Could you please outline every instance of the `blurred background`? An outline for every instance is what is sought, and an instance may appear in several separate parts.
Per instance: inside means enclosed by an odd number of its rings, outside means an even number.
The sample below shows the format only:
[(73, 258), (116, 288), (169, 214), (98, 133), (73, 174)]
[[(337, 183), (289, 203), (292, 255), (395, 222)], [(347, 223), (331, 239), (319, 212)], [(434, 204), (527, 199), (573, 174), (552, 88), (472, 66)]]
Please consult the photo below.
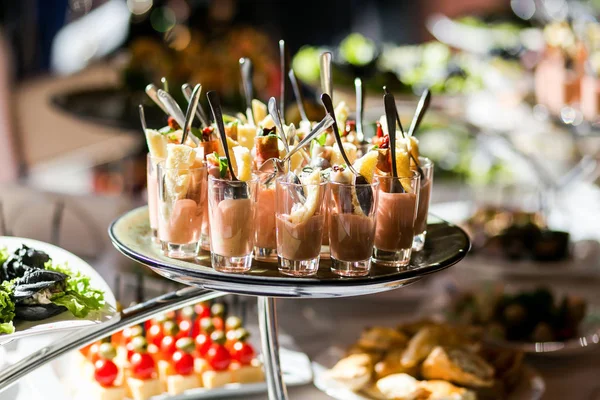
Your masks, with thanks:
[[(433, 105), (418, 134), (421, 152), (436, 162), (436, 186), (432, 199), (441, 215), (466, 227), (474, 239), (475, 253), (493, 254), (502, 259), (568, 260), (579, 257), (587, 263), (596, 255), (597, 225), (600, 215), (597, 160), (600, 154), (600, 80), (600, 28), (595, 17), (600, 13), (600, 1), (544, 0), (343, 0), (298, 2), (233, 0), (0, 0), (0, 233), (51, 241), (88, 259), (112, 282), (130, 274), (134, 283), (143, 272), (111, 250), (104, 230), (113, 218), (145, 200), (145, 145), (137, 110), (138, 104), (144, 104), (150, 126), (162, 126), (167, 119), (144, 93), (144, 87), (166, 77), (175, 99), (186, 104), (178, 88), (184, 83), (201, 82), (205, 90), (217, 90), (232, 114), (244, 107), (240, 87), (239, 57), (250, 57), (254, 66), (255, 96), (264, 101), (278, 93), (280, 80), (278, 40), (285, 39), (312, 118), (324, 114), (319, 104), (319, 55), (326, 50), (334, 52), (334, 92), (354, 109), (354, 77), (362, 77), (367, 92), (366, 113), (370, 135), (383, 111), (382, 86), (394, 91), (404, 121), (408, 125), (421, 92), (428, 87), (433, 94)], [(532, 254), (521, 238), (548, 234), (551, 251)], [(286, 121), (298, 121), (300, 117), (291, 90), (287, 90)]]

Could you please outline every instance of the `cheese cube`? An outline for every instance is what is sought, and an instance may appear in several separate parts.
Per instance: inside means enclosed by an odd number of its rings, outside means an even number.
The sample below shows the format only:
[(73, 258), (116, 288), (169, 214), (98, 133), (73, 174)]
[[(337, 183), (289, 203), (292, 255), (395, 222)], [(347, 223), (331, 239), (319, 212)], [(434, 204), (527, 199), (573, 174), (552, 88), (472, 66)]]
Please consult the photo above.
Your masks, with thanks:
[(156, 379), (141, 380), (136, 378), (127, 378), (127, 383), (131, 393), (132, 398), (135, 400), (147, 400), (154, 396), (161, 394), (162, 392), (160, 381)]
[(195, 358), (194, 361), (194, 372), (199, 375), (211, 369), (208, 363), (205, 359), (201, 358)]
[(248, 365), (233, 364), (230, 368), (232, 376), (232, 381), (236, 383), (252, 383), (263, 382), (265, 379), (262, 367), (259, 361), (255, 359)]
[(229, 383), (232, 383), (232, 376), (230, 371), (218, 371), (210, 370), (202, 373), (202, 382), (204, 387), (208, 389), (212, 389), (214, 388), (221, 387)]
[(92, 394), (89, 398), (95, 400), (124, 400), (126, 393), (123, 387), (114, 386), (108, 387), (104, 387), (97, 383), (98, 382), (94, 382), (91, 389)]
[(180, 394), (187, 390), (196, 388), (201, 386), (199, 378), (193, 374), (188, 376), (180, 375), (172, 375), (167, 377), (167, 392), (172, 396)]

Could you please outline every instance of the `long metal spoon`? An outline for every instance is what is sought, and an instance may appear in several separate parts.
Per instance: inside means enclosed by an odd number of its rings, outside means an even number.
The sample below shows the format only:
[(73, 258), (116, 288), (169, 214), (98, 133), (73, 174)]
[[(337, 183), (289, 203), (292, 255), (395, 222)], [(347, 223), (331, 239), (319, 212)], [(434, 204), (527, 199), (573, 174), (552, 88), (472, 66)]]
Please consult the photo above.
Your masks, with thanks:
[(248, 118), (248, 122), (253, 125), (256, 125), (253, 114), (252, 109), (252, 101), (253, 97), (252, 86), (252, 61), (248, 58), (240, 58), (239, 62), (242, 80), (242, 84), (243, 92), (246, 102), (246, 117)]
[(208, 91), (207, 94), (208, 101), (212, 111), (220, 138), (228, 164), (228, 168), (231, 176), (231, 181), (237, 181), (239, 180), (236, 176), (232, 166), (231, 159), (228, 146), (227, 138), (224, 126), (220, 101), (218, 94), (214, 91)]
[(148, 96), (155, 104), (161, 108), (166, 115), (170, 115), (169, 111), (167, 109), (158, 98), (158, 88), (153, 84), (148, 84), (145, 89), (145, 91)]
[(426, 89), (422, 94), (416, 109), (415, 114), (411, 123), (408, 133), (408, 137), (411, 137), (416, 131), (421, 123), (423, 118), (429, 107), (431, 100), (431, 94), (429, 90), (430, 89)]
[[(403, 138), (411, 137), (407, 136), (403, 128), (395, 102), (395, 98), (391, 94), (388, 89), (384, 85), (384, 90), (386, 94), (390, 94), (394, 100), (393, 105), (397, 123)], [(424, 172), (420, 166), (419, 160), (415, 158), (413, 154), (409, 150), (409, 155), (415, 164), (417, 170), (421, 177), (421, 179), (425, 179), (425, 175)]]
[(178, 104), (169, 93), (161, 89), (158, 89), (158, 98), (160, 102), (164, 105), (168, 112), (168, 114), (174, 118), (180, 127), (183, 127), (185, 123), (185, 116), (183, 112)]
[(279, 110), (282, 120), (285, 120), (285, 95), (286, 79), (288, 64), (287, 58), (288, 59), (285, 41), (280, 39), (279, 43), (280, 57), (280, 97)]
[[(210, 126), (210, 121), (200, 103), (198, 103), (198, 108), (197, 106), (196, 114), (200, 121), (203, 127), (207, 127)], [(192, 86), (186, 83), (182, 85), (182, 92), (189, 104), (189, 102), (193, 91)]]
[(355, 86), (356, 98), (356, 126), (357, 140), (361, 145), (369, 143), (365, 140), (363, 128), (364, 110), (364, 104), (365, 94), (363, 90), (362, 82), (361, 78), (357, 77), (354, 82)]
[(281, 141), (283, 142), (286, 153), (289, 153), (289, 146), (288, 142), (279, 110), (277, 108), (277, 102), (275, 98), (271, 97), (268, 102), (268, 111), (272, 118), (279, 133)]
[(145, 135), (147, 130), (147, 125), (145, 115), (144, 108), (142, 104), (140, 104), (139, 107), (139, 114), (141, 123), (144, 133)]
[(310, 124), (310, 121), (307, 116), (304, 105), (304, 99), (298, 82), (293, 68), (290, 67), (288, 74), (289, 78), (291, 82), (293, 91), (295, 96), (295, 98), (302, 121), (306, 123)]
[(324, 93), (321, 96), (321, 100), (328, 114), (332, 116), (333, 120), (333, 133), (343, 159), (350, 170), (355, 176), (355, 185), (368, 185), (366, 186), (361, 186), (362, 190), (357, 190), (357, 196), (361, 209), (366, 216), (370, 213), (373, 199), (373, 195), (372, 190), (367, 179), (354, 168), (350, 162), (345, 152), (339, 131), (337, 123), (335, 119), (334, 110), (331, 98), (328, 94)]
[(195, 114), (198, 104), (201, 92), (201, 85), (197, 84), (194, 89), (187, 108), (185, 124), (183, 130), (181, 144), (184, 144), (188, 136), (191, 129)]
[(332, 75), (331, 69), (332, 53), (330, 52), (325, 52), (321, 54), (320, 63), (320, 76), (321, 88), (322, 92), (328, 94), (331, 99), (333, 98)]
[(398, 178), (396, 158), (396, 125), (397, 115), (395, 101), (393, 94), (387, 92), (384, 96), (384, 105), (388, 130), (390, 149), (391, 153), (392, 175), (392, 179), (390, 187), (390, 193), (403, 193), (404, 189), (397, 179)]

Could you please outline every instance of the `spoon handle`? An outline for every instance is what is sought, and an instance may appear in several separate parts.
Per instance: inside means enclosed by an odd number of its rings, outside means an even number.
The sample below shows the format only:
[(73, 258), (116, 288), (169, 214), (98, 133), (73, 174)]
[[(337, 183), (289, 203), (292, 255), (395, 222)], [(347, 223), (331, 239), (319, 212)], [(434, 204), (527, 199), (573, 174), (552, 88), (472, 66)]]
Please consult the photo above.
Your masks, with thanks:
[(396, 123), (397, 115), (394, 96), (390, 93), (386, 93), (384, 96), (384, 105), (386, 117), (389, 138), (389, 142), (391, 154), (391, 159), (392, 169), (391, 173), (394, 178), (398, 177), (397, 173), (396, 156)]
[(169, 87), (168, 82), (166, 78), (167, 77), (162, 77), (161, 80), (162, 85), (165, 92), (169, 93)]
[[(200, 103), (198, 103), (196, 114), (200, 121), (203, 127), (209, 127), (210, 125), (210, 121)], [(189, 102), (192, 95), (193, 90), (189, 84), (186, 83), (182, 85), (182, 92), (187, 101)]]
[(271, 97), (268, 103), (268, 109), (269, 113), (273, 119), (280, 136), (280, 138), (284, 145), (287, 154), (289, 152), (289, 145), (287, 139), (282, 122), (281, 117), (277, 108), (277, 102), (275, 98)]
[(415, 116), (412, 121), (408, 133), (408, 137), (411, 137), (418, 128), (423, 119), (426, 112), (429, 107), (431, 100), (431, 94), (429, 89), (425, 89), (418, 103), (416, 111)]
[(321, 55), (320, 64), (320, 70), (321, 88), (322, 92), (328, 94), (331, 99), (333, 94), (332, 81), (331, 64), (332, 56), (332, 52), (325, 52)]
[(215, 122), (216, 123), (219, 135), (224, 151), (228, 164), (228, 168), (230, 172), (233, 181), (237, 181), (232, 165), (228, 147), (227, 138), (225, 131), (223, 120), (222, 112), (220, 102), (218, 94), (214, 91), (208, 91), (207, 94), (208, 101), (212, 111)]
[(239, 59), (242, 80), (242, 84), (244, 95), (246, 102), (246, 112), (249, 123), (256, 126), (252, 110), (252, 101), (253, 97), (252, 84), (252, 61), (248, 58), (241, 58)]
[(144, 108), (142, 104), (140, 104), (139, 107), (139, 114), (141, 123), (144, 133), (146, 135), (147, 127), (145, 115)]
[(331, 115), (334, 121), (333, 124), (333, 132), (340, 152), (346, 164), (353, 174), (358, 175), (357, 171), (353, 167), (350, 162), (345, 152), (335, 117), (332, 101), (329, 95), (324, 92), (321, 96), (321, 100), (328, 114)]
[(194, 89), (191, 96), (186, 113), (185, 125), (183, 130), (181, 144), (184, 144), (188, 136), (191, 129), (195, 114), (196, 113), (200, 95), (201, 91), (201, 85), (197, 84)]
[(365, 94), (363, 90), (362, 82), (361, 78), (357, 77), (354, 82), (355, 86), (356, 98), (356, 125), (357, 139), (360, 143), (364, 142), (363, 120), (364, 118), (364, 104)]
[(301, 116), (302, 121), (310, 123), (305, 110), (304, 103), (304, 99), (297, 79), (293, 69), (290, 67), (288, 74), (296, 100), (297, 105)]
[(285, 95), (286, 79), (288, 67), (288, 58), (286, 45), (284, 40), (279, 40), (280, 60), (280, 72), (281, 76), (280, 89), (280, 99), (279, 110), (282, 122), (285, 120)]
[(177, 103), (170, 94), (161, 89), (158, 89), (158, 98), (162, 103), (168, 111), (171, 116), (175, 119), (179, 126), (183, 128), (185, 124), (185, 117), (181, 109)]
[(309, 134), (308, 134), (293, 148), (284, 157), (282, 161), (286, 161), (290, 159), (295, 153), (308, 144), (315, 138), (328, 128), (334, 124), (334, 119), (331, 115), (327, 114), (313, 129)]
[(148, 84), (145, 89), (145, 91), (149, 98), (160, 108), (166, 115), (170, 115), (169, 111), (167, 109), (162, 103), (158, 97), (158, 88), (153, 84)]

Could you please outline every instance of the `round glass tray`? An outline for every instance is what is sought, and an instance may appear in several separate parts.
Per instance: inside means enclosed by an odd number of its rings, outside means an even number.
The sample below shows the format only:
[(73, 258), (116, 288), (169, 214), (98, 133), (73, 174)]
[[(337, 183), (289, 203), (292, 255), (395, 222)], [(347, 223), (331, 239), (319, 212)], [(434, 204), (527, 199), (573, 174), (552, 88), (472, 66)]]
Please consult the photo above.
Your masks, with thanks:
[(279, 273), (276, 263), (253, 261), (252, 270), (243, 274), (229, 274), (217, 272), (211, 267), (210, 254), (204, 251), (194, 260), (179, 260), (165, 257), (159, 247), (151, 239), (147, 207), (141, 207), (128, 212), (114, 221), (109, 228), (109, 235), (115, 247), (126, 256), (151, 268), (159, 274), (176, 281), (189, 285), (201, 286), (207, 289), (249, 295), (280, 297), (313, 297), (317, 298), (355, 296), (391, 290), (414, 282), (426, 275), (448, 268), (463, 259), (470, 248), (470, 242), (465, 232), (460, 228), (432, 215), (428, 219), (427, 240), (424, 250), (413, 255), (410, 265), (404, 268), (391, 268), (373, 264), (370, 275), (358, 278), (347, 278), (339, 277), (330, 272), (330, 260), (321, 260), (319, 270), (316, 276), (308, 278), (289, 277)]

